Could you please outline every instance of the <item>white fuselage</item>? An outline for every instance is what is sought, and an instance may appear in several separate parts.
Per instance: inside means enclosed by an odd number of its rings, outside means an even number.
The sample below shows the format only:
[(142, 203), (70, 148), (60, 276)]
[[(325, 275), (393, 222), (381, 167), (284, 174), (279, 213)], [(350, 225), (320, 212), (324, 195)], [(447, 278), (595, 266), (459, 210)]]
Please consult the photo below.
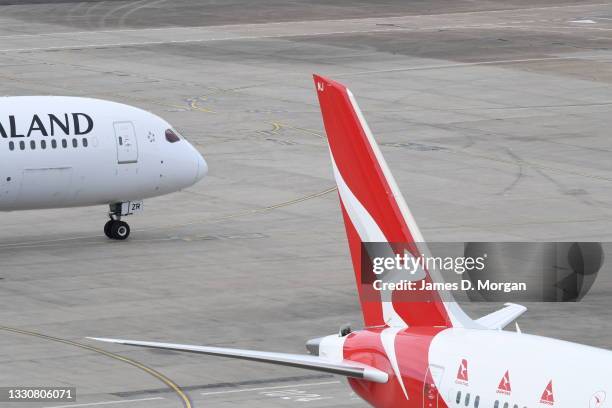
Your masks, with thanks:
[(84, 98), (44, 97), (0, 97), (0, 211), (97, 205), (131, 201), (170, 193), (192, 185), (207, 173), (206, 163), (197, 150), (182, 138), (173, 143), (166, 139), (165, 132), (173, 128), (166, 121), (146, 111), (118, 103)]
[[(390, 384), (373, 385), (371, 404), (382, 407), (443, 408), (602, 408), (610, 406), (608, 393), (612, 392), (612, 351), (550, 338), (500, 330), (453, 328), (443, 329), (426, 342), (418, 341), (418, 336), (406, 334), (400, 329), (387, 328), (378, 335), (369, 338), (375, 343), (356, 342), (362, 348), (356, 354), (360, 358), (357, 362), (369, 364), (393, 374)], [(353, 350), (347, 354), (347, 342), (353, 341), (351, 336), (340, 337), (336, 334), (313, 340), (318, 346), (318, 356), (330, 362), (341, 362), (355, 353), (355, 346), (348, 345)], [(375, 349), (384, 354), (386, 359), (393, 364), (376, 366), (376, 359), (363, 355), (376, 355)], [(427, 356), (422, 355), (423, 345), (429, 343)], [(406, 394), (397, 386), (400, 375)], [(387, 387), (383, 393), (377, 394), (376, 387)], [(421, 360), (428, 362), (424, 368), (418, 364)], [(435, 388), (427, 385), (427, 381), (433, 381)], [(393, 332), (393, 337), (384, 335)], [(421, 385), (415, 387), (415, 381)]]
[[(606, 393), (612, 391), (612, 353), (606, 350), (549, 338), (505, 331), (450, 329), (443, 331), (434, 337), (429, 352), (429, 362), (436, 372), (435, 380), (440, 394), (446, 402), (448, 407), (463, 407), (474, 408), (478, 396), (478, 408), (533, 408), (550, 406), (573, 408), (600, 408), (604, 404)], [(458, 380), (458, 370), (462, 360), (467, 361), (468, 381)], [(510, 392), (498, 389), (507, 371)], [(550, 383), (553, 396), (542, 399)]]

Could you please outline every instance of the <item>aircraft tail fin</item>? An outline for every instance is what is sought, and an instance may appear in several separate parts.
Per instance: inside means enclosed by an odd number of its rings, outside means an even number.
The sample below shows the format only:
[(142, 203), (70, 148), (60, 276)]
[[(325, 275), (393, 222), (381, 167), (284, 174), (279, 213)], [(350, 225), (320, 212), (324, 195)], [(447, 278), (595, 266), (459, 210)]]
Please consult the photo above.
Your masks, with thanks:
[[(474, 326), (473, 322), (459, 307), (449, 295), (435, 291), (420, 291), (418, 300), (407, 300), (400, 291), (373, 291), (370, 273), (362, 268), (364, 245), (371, 243), (388, 243), (387, 253), (391, 252), (398, 253), (397, 243), (414, 257), (428, 253), (424, 240), (407, 205), (351, 92), (342, 84), (314, 74), (314, 79), (329, 145), (334, 174), (338, 188), (341, 209), (345, 224), (351, 256), (358, 287), (363, 316), (366, 326)], [(419, 280), (440, 281), (436, 271), (423, 270)]]

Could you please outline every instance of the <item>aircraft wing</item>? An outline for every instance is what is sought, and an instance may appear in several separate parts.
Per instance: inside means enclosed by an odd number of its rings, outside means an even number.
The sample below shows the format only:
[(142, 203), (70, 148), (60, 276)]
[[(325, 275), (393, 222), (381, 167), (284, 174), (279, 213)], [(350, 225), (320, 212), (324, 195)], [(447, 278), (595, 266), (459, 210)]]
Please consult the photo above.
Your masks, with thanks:
[(522, 315), (527, 309), (527, 308), (521, 305), (510, 303), (505, 304), (506, 307), (497, 311), (487, 315), (477, 320), (477, 323), (489, 329), (501, 329), (508, 325)]
[(385, 384), (388, 380), (388, 374), (372, 367), (355, 362), (346, 360), (339, 362), (330, 362), (319, 357), (307, 355), (266, 352), (249, 350), (225, 348), (190, 345), (116, 339), (87, 337), (88, 339), (105, 342), (158, 349), (171, 350), (226, 357), (294, 367), (329, 373), (359, 379)]

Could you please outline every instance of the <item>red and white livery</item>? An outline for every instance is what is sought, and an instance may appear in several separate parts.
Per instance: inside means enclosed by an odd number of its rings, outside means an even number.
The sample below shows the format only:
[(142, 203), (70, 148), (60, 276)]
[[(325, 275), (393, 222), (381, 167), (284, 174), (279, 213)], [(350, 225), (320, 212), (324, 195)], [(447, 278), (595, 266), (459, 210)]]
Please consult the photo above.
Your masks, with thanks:
[[(374, 407), (439, 408), (454, 407), (483, 408), (581, 408), (601, 408), (606, 406), (606, 392), (612, 391), (612, 353), (605, 350), (548, 338), (501, 330), (527, 310), (522, 306), (511, 304), (496, 312), (476, 320), (470, 319), (448, 294), (431, 291), (418, 302), (401, 301), (401, 294), (380, 292), (378, 299), (365, 292), (361, 277), (361, 250), (363, 242), (407, 243), (413, 255), (427, 253), (422, 236), (392, 176), (351, 92), (340, 83), (315, 75), (315, 82), (329, 144), (333, 169), (338, 189), (365, 325), (363, 329), (357, 331), (343, 330), (339, 333), (307, 342), (310, 355), (300, 355), (151, 342), (111, 339), (96, 339), (115, 343), (223, 356), (317, 370), (345, 376), (354, 392)], [(424, 270), (418, 278), (434, 282), (442, 280), (435, 271)]]

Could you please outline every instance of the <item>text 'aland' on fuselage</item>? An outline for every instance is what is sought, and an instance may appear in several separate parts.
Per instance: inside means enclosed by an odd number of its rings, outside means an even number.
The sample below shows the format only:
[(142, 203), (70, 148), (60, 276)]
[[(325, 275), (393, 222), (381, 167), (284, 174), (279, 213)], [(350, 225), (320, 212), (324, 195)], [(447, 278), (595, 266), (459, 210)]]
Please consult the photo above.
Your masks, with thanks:
[(3, 138), (18, 138), (35, 136), (78, 135), (85, 135), (91, 132), (94, 128), (94, 121), (91, 116), (85, 113), (73, 112), (74, 113), (54, 114), (35, 114), (25, 119), (12, 115), (5, 117), (0, 117), (0, 136)]

